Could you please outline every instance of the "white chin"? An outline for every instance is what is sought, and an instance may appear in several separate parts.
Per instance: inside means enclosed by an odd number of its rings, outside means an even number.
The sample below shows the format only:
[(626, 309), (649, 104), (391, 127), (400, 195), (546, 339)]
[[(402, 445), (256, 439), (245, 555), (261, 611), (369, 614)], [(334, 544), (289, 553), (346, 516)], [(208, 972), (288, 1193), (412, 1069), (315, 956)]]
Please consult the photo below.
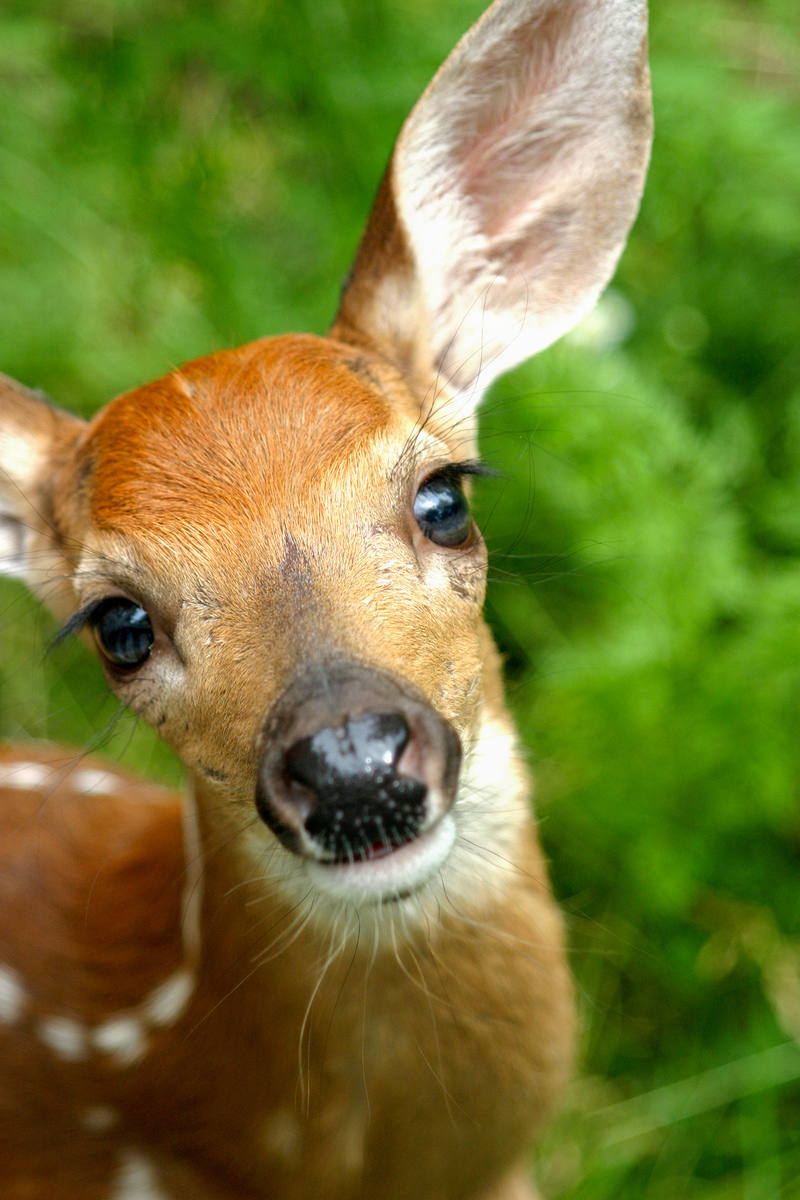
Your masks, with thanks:
[(306, 869), (310, 880), (316, 888), (335, 899), (368, 902), (397, 899), (419, 888), (447, 859), (455, 841), (456, 827), (452, 813), (448, 813), (430, 829), (416, 839), (379, 858), (345, 863), (327, 863), (306, 859)]

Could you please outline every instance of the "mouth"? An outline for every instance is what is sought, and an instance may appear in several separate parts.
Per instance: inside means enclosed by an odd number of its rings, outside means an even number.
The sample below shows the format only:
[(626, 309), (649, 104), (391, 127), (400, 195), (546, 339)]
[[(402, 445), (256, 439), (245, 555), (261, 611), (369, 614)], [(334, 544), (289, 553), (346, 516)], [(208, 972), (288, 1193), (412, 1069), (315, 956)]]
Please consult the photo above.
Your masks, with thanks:
[(328, 862), (308, 859), (305, 864), (309, 879), (314, 886), (332, 898), (371, 902), (400, 899), (419, 889), (446, 862), (455, 841), (456, 833), (455, 820), (452, 813), (447, 813), (428, 830), (413, 840), (396, 846), (383, 843), (373, 846), (358, 859)]

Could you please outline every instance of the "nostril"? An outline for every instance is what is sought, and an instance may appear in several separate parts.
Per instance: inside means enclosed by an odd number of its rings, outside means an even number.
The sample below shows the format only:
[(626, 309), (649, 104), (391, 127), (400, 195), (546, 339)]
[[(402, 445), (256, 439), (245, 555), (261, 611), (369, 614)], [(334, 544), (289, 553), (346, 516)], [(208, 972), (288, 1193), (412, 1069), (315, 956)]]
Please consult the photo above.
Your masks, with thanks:
[(304, 822), (306, 831), (334, 858), (374, 856), (416, 837), (424, 821), (427, 787), (421, 780), (398, 774), (398, 764), (411, 738), (411, 731), (404, 715), (396, 713), (371, 713), (348, 719), (337, 728), (325, 727), (291, 745), (284, 755), (285, 778), (288, 785), (297, 784), (313, 794), (313, 800)]

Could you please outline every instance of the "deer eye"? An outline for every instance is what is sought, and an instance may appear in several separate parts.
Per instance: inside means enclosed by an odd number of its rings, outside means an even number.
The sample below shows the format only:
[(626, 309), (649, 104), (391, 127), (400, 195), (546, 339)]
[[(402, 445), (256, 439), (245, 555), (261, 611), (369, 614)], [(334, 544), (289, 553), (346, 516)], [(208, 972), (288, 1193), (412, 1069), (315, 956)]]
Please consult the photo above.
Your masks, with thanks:
[(469, 539), (472, 529), (472, 522), (467, 500), (459, 480), (447, 471), (432, 476), (421, 484), (413, 504), (414, 516), (423, 534), (435, 544), (448, 547), (460, 547)]
[(129, 669), (142, 665), (149, 656), (154, 640), (154, 636), (150, 620), (145, 610), (132, 601), (116, 597), (102, 602), (92, 614), (90, 620), (103, 653), (116, 666)]

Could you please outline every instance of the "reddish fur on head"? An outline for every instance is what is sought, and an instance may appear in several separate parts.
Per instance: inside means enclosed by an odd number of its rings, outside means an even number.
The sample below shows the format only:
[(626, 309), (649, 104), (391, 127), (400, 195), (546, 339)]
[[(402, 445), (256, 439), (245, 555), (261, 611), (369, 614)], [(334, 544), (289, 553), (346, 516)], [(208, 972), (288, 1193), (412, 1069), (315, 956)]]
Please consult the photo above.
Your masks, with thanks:
[(233, 524), (239, 530), (261, 522), (266, 512), (284, 512), (286, 495), (302, 481), (314, 480), (343, 460), (357, 457), (393, 416), (390, 404), (352, 370), (353, 350), (309, 335), (272, 338), (196, 360), (162, 379), (116, 399), (89, 427), (78, 453), (93, 466), (91, 515), (98, 528), (135, 536), (150, 533), (169, 537), (181, 525), (203, 533), (210, 527)]

